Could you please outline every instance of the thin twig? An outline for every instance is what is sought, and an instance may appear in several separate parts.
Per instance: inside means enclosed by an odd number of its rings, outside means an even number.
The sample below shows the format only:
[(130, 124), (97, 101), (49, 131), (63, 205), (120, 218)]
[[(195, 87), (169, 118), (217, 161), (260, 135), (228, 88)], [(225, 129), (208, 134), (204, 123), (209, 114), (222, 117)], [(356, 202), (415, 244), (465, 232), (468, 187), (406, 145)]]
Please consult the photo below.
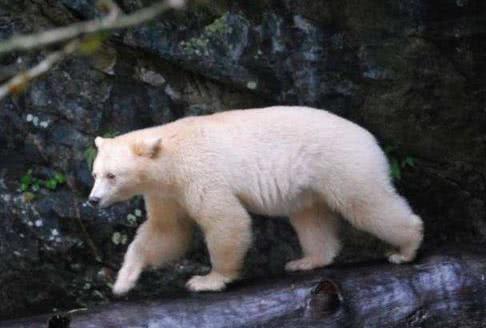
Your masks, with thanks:
[(0, 87), (0, 100), (12, 93), (18, 93), (24, 89), (30, 81), (49, 71), (52, 67), (77, 50), (81, 44), (80, 38), (84, 36), (130, 27), (152, 20), (170, 8), (182, 8), (185, 4), (185, 0), (167, 0), (137, 11), (128, 15), (123, 14), (118, 6), (111, 0), (104, 0), (109, 11), (107, 15), (102, 18), (80, 23), (76, 23), (69, 26), (29, 35), (14, 36), (10, 40), (0, 43), (0, 54), (11, 52), (17, 50), (29, 50), (44, 47), (52, 44), (69, 41), (62, 49), (51, 53), (42, 61), (28, 70), (18, 74), (2, 85)]
[[(23, 90), (30, 81), (44, 74), (52, 68), (56, 64), (62, 61), (64, 58), (73, 53), (80, 47), (80, 39), (75, 39), (70, 41), (60, 50), (52, 52), (46, 56), (43, 60), (33, 67), (25, 71), (18, 74), (0, 86), (0, 100), (12, 93), (17, 93)], [(25, 44), (29, 44), (37, 38), (39, 42), (44, 42), (41, 40), (54, 40), (48, 35), (55, 35), (56, 29), (38, 34), (22, 37), (15, 37), (4, 43), (0, 44), (0, 48), (10, 43), (13, 47), (20, 40), (30, 40)], [(99, 22), (103, 24), (111, 24), (120, 16), (121, 10), (112, 0), (104, 0), (108, 11), (107, 15), (102, 18)], [(44, 35), (42, 38), (41, 34)]]
[(65, 41), (71, 40), (85, 35), (115, 30), (129, 27), (137, 25), (155, 18), (170, 8), (180, 8), (184, 3), (183, 1), (169, 0), (168, 1), (158, 2), (151, 6), (139, 10), (131, 14), (116, 15), (115, 17), (111, 14), (102, 19), (97, 19), (85, 22), (76, 23), (66, 27), (57, 28), (47, 31), (34, 34), (15, 36), (4, 42), (0, 43), (0, 55), (17, 50), (30, 50)]
[(87, 243), (90, 250), (95, 259), (96, 262), (100, 263), (102, 262), (102, 258), (99, 251), (94, 242), (91, 238), (85, 226), (82, 221), (78, 205), (75, 201), (73, 207), (75, 210), (75, 215), (82, 232), (85, 238), (86, 243)]
[(78, 40), (74, 40), (65, 45), (62, 49), (51, 53), (44, 59), (36, 65), (26, 71), (19, 73), (4, 84), (0, 86), (0, 99), (2, 99), (9, 94), (14, 93), (12, 94), (18, 93), (24, 89), (28, 82), (40, 76), (45, 73), (50, 69), (57, 63), (61, 61), (68, 55), (74, 52), (78, 48), (80, 43)]

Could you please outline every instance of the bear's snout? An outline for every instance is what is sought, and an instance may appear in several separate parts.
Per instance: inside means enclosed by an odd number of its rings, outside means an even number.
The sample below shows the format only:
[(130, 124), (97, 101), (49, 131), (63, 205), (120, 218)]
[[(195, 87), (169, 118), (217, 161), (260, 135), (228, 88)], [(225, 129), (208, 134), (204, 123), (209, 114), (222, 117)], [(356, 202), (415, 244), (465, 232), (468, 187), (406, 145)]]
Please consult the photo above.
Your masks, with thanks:
[(96, 207), (98, 206), (100, 202), (100, 198), (98, 197), (90, 197), (88, 200), (88, 202), (91, 206)]

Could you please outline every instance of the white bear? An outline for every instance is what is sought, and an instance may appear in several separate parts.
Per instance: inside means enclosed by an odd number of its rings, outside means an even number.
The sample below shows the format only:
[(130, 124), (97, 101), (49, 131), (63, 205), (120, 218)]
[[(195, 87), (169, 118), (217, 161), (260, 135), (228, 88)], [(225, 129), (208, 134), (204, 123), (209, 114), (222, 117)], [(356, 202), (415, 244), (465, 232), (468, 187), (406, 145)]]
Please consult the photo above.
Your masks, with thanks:
[(229, 111), (205, 116), (184, 118), (165, 125), (136, 131), (110, 139), (95, 138), (98, 153), (93, 166), (94, 185), (89, 198), (90, 203), (102, 207), (140, 195), (145, 199), (148, 218), (140, 227), (134, 240), (130, 245), (113, 289), (115, 294), (124, 294), (132, 288), (144, 268), (161, 266), (183, 255), (189, 244), (193, 223), (198, 224), (204, 233), (213, 270), (205, 276), (193, 276), (186, 285), (191, 291), (219, 291), (238, 277), (244, 258), (252, 239), (250, 212), (270, 216), (289, 216), (291, 225), (295, 228), (304, 256), (285, 265), (287, 270), (309, 270), (331, 264), (340, 250), (338, 231), (339, 217), (391, 244), (397, 251), (388, 257), (394, 264), (413, 260), (423, 238), (422, 220), (413, 213), (406, 200), (397, 194), (390, 180), (387, 159), (372, 135), (357, 125), (326, 111), (303, 107), (276, 106), (267, 108)]

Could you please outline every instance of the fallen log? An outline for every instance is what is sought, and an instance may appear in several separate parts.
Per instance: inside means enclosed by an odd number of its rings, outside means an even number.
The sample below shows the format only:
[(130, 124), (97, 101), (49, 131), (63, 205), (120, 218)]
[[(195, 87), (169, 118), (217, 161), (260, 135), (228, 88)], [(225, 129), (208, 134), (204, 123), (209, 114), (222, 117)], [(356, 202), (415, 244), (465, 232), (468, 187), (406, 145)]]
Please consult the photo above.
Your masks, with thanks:
[(58, 315), (53, 317), (43, 316), (0, 323), (0, 327), (9, 328), (47, 327), (51, 328), (132, 327), (297, 327), (486, 327), (486, 252), (467, 250), (445, 250), (421, 256), (415, 264), (395, 265), (379, 262), (340, 266), (263, 281), (241, 281), (222, 293), (192, 294), (186, 293), (178, 295), (173, 298), (140, 302), (119, 302), (69, 316)]

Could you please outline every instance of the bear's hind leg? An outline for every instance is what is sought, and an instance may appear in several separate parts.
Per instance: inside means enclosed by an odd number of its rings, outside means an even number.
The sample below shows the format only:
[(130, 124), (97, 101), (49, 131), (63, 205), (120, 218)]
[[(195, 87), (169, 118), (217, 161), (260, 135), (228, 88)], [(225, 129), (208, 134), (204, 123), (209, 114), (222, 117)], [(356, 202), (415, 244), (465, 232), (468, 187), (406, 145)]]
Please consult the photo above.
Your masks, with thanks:
[(398, 251), (392, 253), (388, 255), (389, 262), (397, 264), (413, 261), (415, 257), (417, 252), (417, 251), (421, 244), (423, 239), (423, 225), (422, 221), (420, 217), (412, 213), (409, 218), (410, 221), (409, 228), (411, 231), (410, 238), (406, 241), (400, 245), (398, 245)]
[(400, 263), (412, 261), (415, 257), (417, 249), (419, 248), (423, 238), (423, 223), (419, 216), (415, 215), (404, 198), (394, 192), (385, 191), (377, 195), (370, 193), (365, 195), (360, 199), (355, 199), (345, 203), (342, 209), (343, 216), (351, 222), (356, 227), (372, 234), (395, 247), (398, 252), (391, 254), (388, 258), (391, 263)]
[(296, 231), (303, 253), (303, 258), (288, 262), (285, 267), (287, 271), (293, 271), (310, 270), (331, 264), (341, 248), (338, 236), (338, 219), (335, 214), (326, 206), (321, 204), (300, 211), (290, 216), (290, 222)]

